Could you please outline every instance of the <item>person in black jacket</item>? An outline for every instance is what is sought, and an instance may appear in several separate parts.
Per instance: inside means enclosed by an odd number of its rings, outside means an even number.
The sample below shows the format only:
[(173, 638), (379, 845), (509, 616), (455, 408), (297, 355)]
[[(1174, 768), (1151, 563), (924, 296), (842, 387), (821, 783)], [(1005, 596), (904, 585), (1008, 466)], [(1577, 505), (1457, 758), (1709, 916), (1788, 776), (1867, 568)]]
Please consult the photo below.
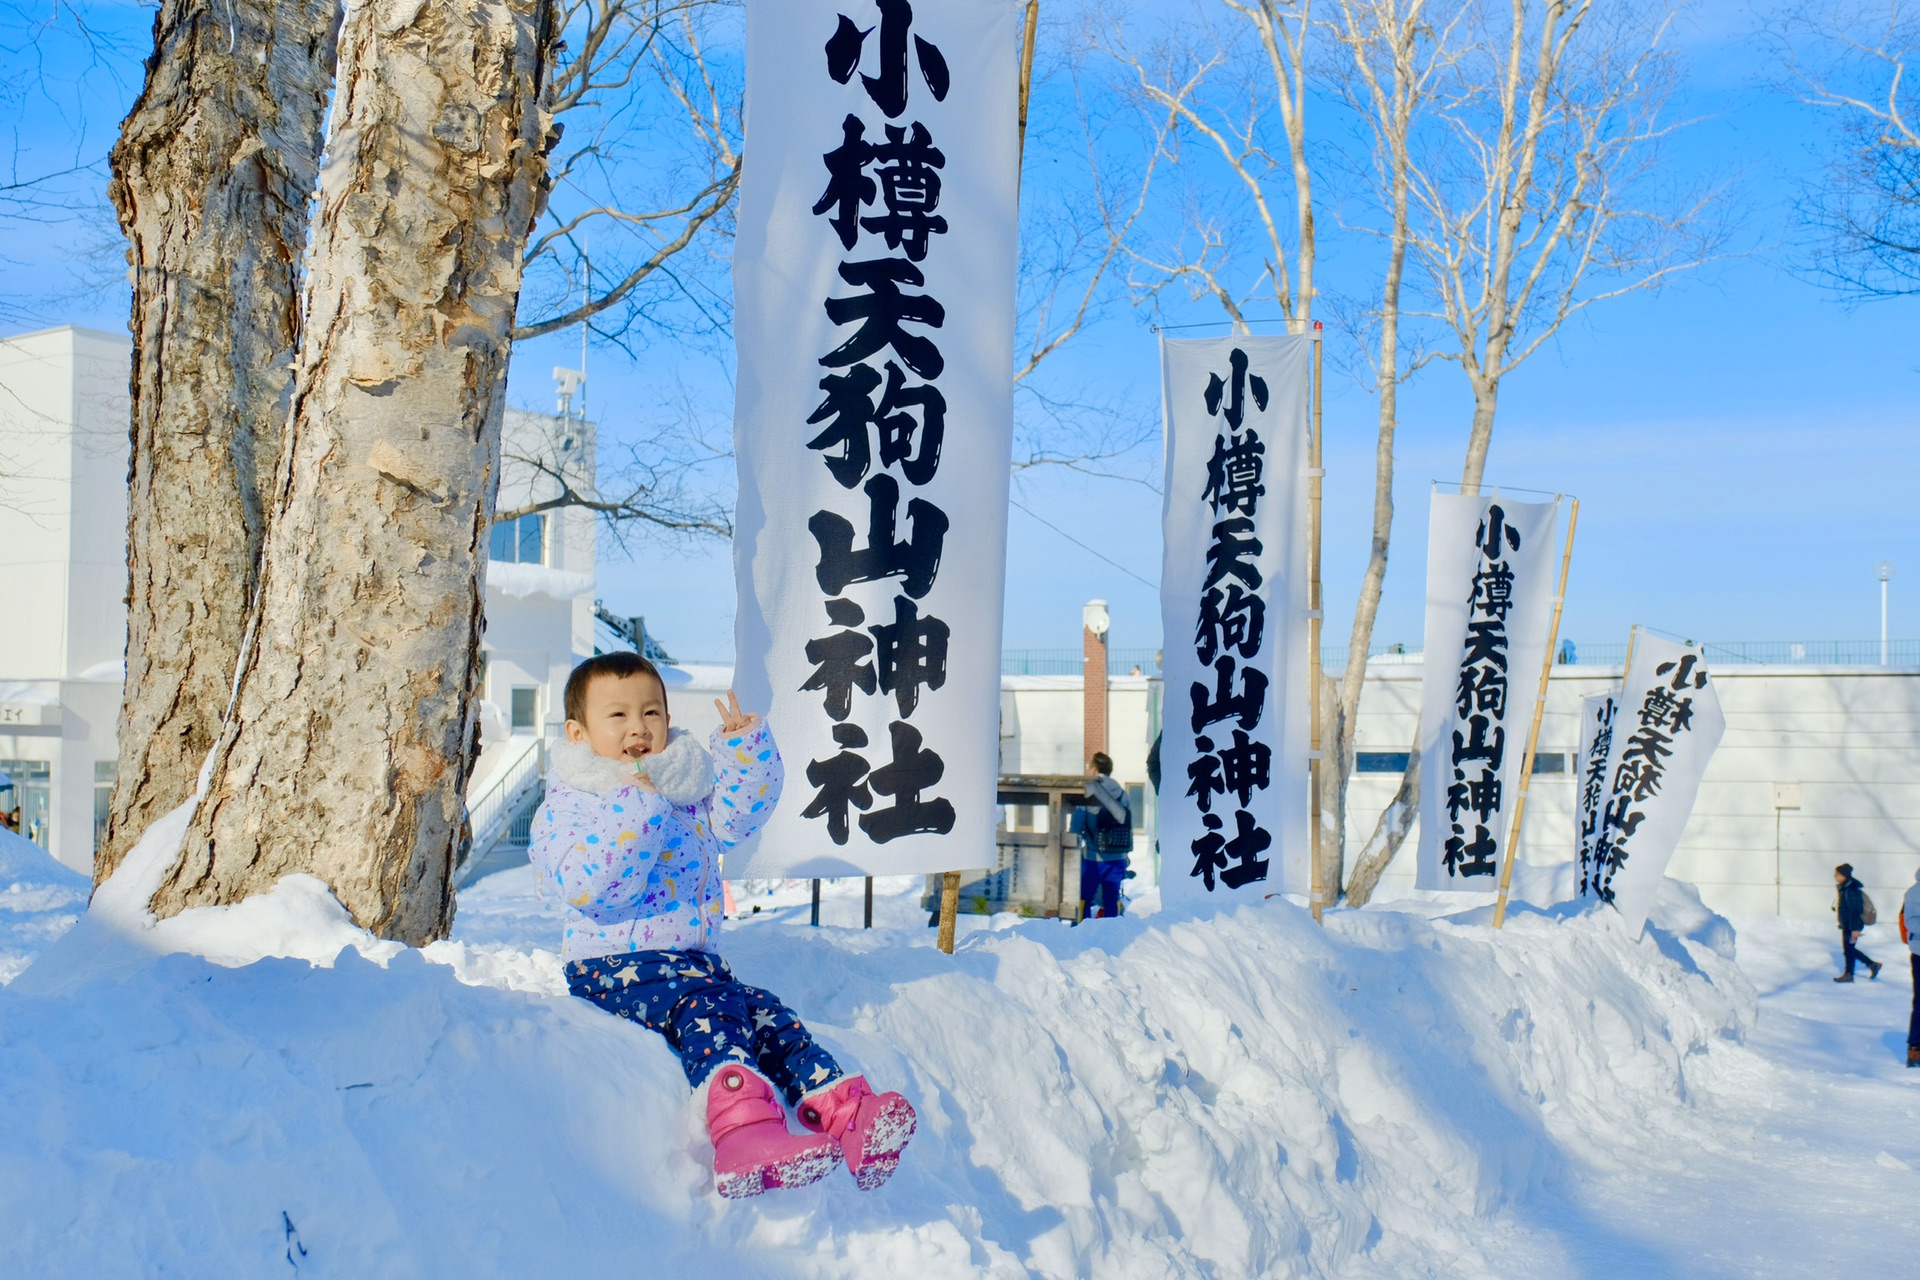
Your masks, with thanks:
[(1853, 877), (1852, 864), (1844, 863), (1835, 867), (1835, 880), (1837, 887), (1837, 912), (1842, 936), (1845, 971), (1833, 981), (1852, 983), (1857, 962), (1870, 968), (1870, 978), (1877, 979), (1883, 966), (1858, 950), (1856, 943), (1865, 925), (1864, 890), (1860, 882)]

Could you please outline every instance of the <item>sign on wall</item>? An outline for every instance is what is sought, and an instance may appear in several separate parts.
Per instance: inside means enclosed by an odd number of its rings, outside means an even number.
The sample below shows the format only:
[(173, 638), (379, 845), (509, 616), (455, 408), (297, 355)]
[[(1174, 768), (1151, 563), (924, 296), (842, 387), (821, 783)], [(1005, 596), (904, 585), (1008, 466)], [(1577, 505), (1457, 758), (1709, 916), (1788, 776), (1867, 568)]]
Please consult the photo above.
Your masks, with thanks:
[(1726, 720), (1702, 655), (1697, 648), (1641, 632), (1624, 680), (1605, 765), (1607, 793), (1591, 855), (1592, 873), (1583, 880), (1578, 899), (1611, 903), (1635, 932), (1641, 929), (1690, 815), (1707, 765), (1726, 730)]
[(1164, 898), (1222, 898), (1308, 892), (1305, 456), (1312, 337), (1250, 337), (1162, 341), (1165, 431), (1164, 558), (1161, 583), (1165, 693), (1159, 826)]
[(747, 36), (747, 146), (735, 244), (736, 444), (741, 485), (736, 517), (736, 683), (744, 708), (767, 712), (787, 765), (786, 797), (756, 843), (730, 854), (727, 876), (879, 874), (993, 866), (1002, 607), (1012, 411), (1011, 384), (1017, 204), (1016, 35), (1012, 7), (1001, 0), (750, 0)]
[(1520, 503), (1505, 498), (1434, 493), (1431, 507), (1421, 728), (1420, 837), (1416, 884), (1424, 890), (1495, 890), (1506, 848), (1542, 666), (1546, 660), (1559, 550), (1558, 502)]

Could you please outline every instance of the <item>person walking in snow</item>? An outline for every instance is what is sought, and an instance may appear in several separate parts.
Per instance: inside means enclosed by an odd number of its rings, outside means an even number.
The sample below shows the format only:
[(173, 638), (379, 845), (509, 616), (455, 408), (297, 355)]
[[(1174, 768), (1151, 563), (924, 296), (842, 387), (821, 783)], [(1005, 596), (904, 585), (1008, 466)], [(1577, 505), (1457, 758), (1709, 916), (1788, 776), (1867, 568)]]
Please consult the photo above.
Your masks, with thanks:
[(1083, 808), (1085, 843), (1081, 874), (1082, 898), (1088, 918), (1115, 917), (1121, 913), (1120, 892), (1132, 846), (1132, 826), (1130, 805), (1125, 788), (1111, 777), (1113, 762), (1105, 752), (1097, 752), (1090, 758), (1085, 794), (1094, 804)]
[(1907, 1042), (1908, 1048), (1906, 1065), (1910, 1068), (1920, 1068), (1920, 870), (1916, 870), (1914, 884), (1906, 891), (1900, 915), (1900, 929), (1902, 938), (1909, 948), (1914, 987)]
[[(779, 801), (784, 771), (771, 731), (760, 716), (744, 714), (731, 690), (706, 750), (684, 731), (671, 729), (665, 687), (655, 666), (639, 654), (622, 652), (589, 658), (574, 669), (565, 688), (566, 739), (551, 748), (547, 791), (533, 823), (530, 860), (566, 906), (562, 956), (571, 993), (661, 1034), (680, 1061), (713, 1143), (716, 1190), (732, 1199), (818, 1181), (843, 1161), (861, 1189), (873, 1189), (891, 1177), (916, 1126), (915, 1110), (900, 1093), (875, 1093), (861, 1076), (849, 1075), (772, 993), (741, 983), (714, 949), (722, 919), (721, 854), (761, 828)], [(807, 1134), (790, 1132), (780, 1097), (791, 1105)]]
[(1883, 966), (1859, 950), (1856, 944), (1866, 923), (1864, 887), (1853, 876), (1851, 863), (1843, 863), (1834, 868), (1837, 891), (1836, 909), (1843, 942), (1844, 972), (1835, 978), (1835, 982), (1853, 983), (1856, 963), (1863, 964), (1870, 970), (1870, 978), (1877, 979)]

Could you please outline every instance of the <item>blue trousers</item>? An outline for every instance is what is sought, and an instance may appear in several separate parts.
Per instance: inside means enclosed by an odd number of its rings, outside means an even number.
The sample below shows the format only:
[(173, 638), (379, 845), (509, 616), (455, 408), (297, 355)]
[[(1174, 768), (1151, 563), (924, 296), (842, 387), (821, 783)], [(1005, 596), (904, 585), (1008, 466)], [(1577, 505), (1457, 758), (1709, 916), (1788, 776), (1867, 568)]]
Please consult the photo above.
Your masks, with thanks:
[(1120, 893), (1127, 865), (1125, 858), (1101, 861), (1083, 858), (1081, 865), (1081, 897), (1084, 903), (1087, 918), (1102, 916), (1110, 918), (1120, 915)]
[(740, 983), (717, 954), (698, 951), (646, 950), (568, 963), (565, 972), (572, 994), (661, 1034), (678, 1057), (690, 1085), (697, 1088), (720, 1066), (731, 1061), (758, 1070), (794, 1105), (807, 1094), (834, 1083), (845, 1074), (830, 1054), (816, 1044), (796, 1015), (769, 992)]
[(1912, 973), (1914, 981), (1914, 991), (1908, 1037), (1908, 1047), (1920, 1051), (1920, 953), (1915, 953), (1910, 956)]
[(1853, 934), (1843, 929), (1842, 933), (1844, 965), (1844, 972), (1848, 975), (1855, 974), (1856, 964), (1863, 964), (1871, 969), (1875, 967), (1875, 962), (1856, 946)]

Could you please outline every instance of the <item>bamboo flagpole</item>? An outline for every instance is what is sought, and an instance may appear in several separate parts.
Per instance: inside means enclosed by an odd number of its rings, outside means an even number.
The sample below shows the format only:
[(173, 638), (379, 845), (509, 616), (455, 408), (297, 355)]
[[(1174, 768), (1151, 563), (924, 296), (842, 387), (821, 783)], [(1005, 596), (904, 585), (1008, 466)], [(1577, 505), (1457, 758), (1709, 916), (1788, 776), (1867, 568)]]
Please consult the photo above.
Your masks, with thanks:
[(1018, 120), (1019, 154), (1022, 161), (1024, 157), (1024, 138), (1027, 125), (1031, 78), (1039, 4), (1039, 0), (1028, 0), (1025, 10), (1019, 81)]
[(1557, 591), (1555, 597), (1547, 649), (1540, 676), (1538, 692), (1522, 767), (1516, 805), (1505, 848), (1493, 923), (1496, 929), (1504, 927), (1514, 864), (1517, 860), (1518, 846), (1543, 715), (1562, 613), (1580, 501), (1575, 497), (1572, 502)]
[(1310, 839), (1310, 907), (1317, 923), (1330, 897), (1323, 882), (1322, 853), (1324, 840), (1322, 807), (1323, 749), (1322, 669), (1320, 648), (1323, 616), (1321, 570), (1323, 460), (1322, 439), (1322, 378), (1323, 330), (1320, 321), (1312, 323), (1313, 355), (1310, 432), (1307, 475), (1308, 493), (1308, 670), (1309, 742), (1308, 764)]
[[(1039, 0), (1028, 0), (1025, 10), (1018, 85), (1018, 134), (1017, 155), (1023, 169), (1024, 157), (1024, 140), (1028, 116), (1032, 67), (1039, 6)], [(942, 889), (938, 920), (937, 946), (943, 953), (952, 954), (955, 944), (958, 904), (961, 875), (960, 871), (947, 871), (942, 878)], [(1017, 184), (1022, 175), (1016, 174)]]

